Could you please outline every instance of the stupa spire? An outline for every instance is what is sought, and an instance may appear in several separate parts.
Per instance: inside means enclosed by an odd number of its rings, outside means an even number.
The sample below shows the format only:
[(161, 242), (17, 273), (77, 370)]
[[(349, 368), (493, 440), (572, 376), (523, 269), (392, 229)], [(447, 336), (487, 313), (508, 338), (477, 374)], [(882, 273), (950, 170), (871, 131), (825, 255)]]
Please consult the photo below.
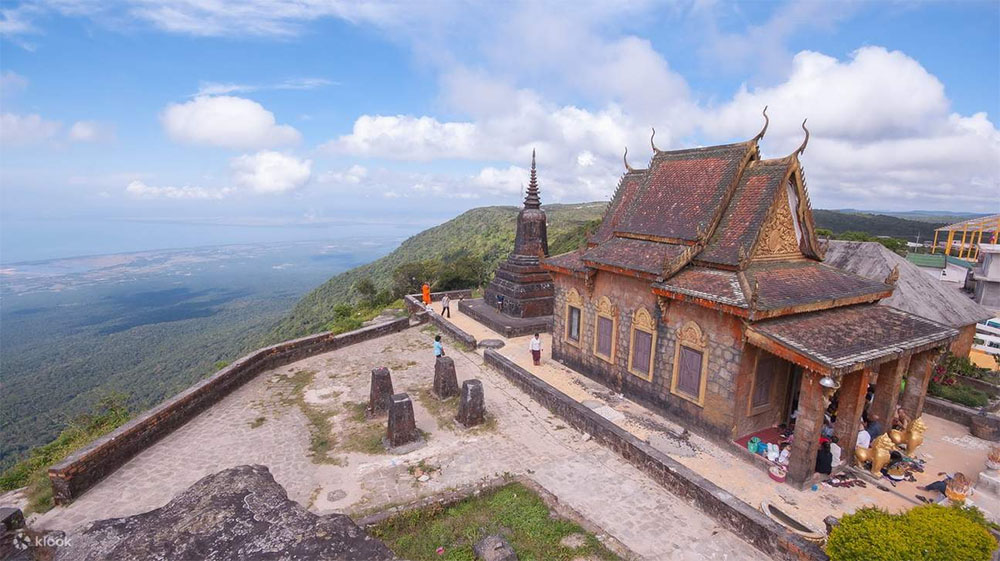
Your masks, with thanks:
[(541, 205), (537, 180), (535, 151), (533, 148), (530, 175), (530, 179), (524, 202), (524, 208), (531, 208), (538, 209)]

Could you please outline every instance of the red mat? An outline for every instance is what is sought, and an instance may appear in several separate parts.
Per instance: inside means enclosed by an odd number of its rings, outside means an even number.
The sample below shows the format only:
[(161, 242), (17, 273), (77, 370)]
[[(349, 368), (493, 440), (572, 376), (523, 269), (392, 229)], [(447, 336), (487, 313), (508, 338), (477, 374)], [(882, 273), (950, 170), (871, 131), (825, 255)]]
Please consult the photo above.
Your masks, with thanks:
[(743, 436), (736, 439), (733, 441), (745, 449), (749, 440), (755, 436), (761, 439), (765, 443), (771, 443), (778, 444), (783, 440), (780, 434), (780, 430), (776, 427), (770, 427), (760, 431)]

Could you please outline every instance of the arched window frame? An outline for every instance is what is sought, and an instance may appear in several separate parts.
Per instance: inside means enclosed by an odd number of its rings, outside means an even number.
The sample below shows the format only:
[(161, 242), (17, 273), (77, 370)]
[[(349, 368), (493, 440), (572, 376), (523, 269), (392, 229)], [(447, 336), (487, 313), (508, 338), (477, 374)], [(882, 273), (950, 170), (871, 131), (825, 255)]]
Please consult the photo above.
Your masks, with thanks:
[[(584, 327), (584, 314), (583, 299), (577, 290), (574, 288), (567, 293), (564, 314), (565, 322), (564, 341), (573, 346), (581, 347), (583, 339)], [(571, 329), (571, 316), (570, 311), (572, 307), (578, 310), (579, 323), (580, 323), (578, 330), (579, 338), (575, 340), (570, 337)]]
[[(636, 376), (647, 381), (652, 381), (655, 361), (657, 338), (657, 334), (656, 323), (652, 315), (645, 307), (641, 307), (633, 312), (630, 334), (630, 339), (628, 363), (628, 370)], [(634, 361), (636, 330), (649, 334), (651, 338), (650, 350), (647, 368), (647, 372), (643, 372), (634, 368)]]
[[(617, 338), (618, 327), (617, 310), (606, 295), (599, 298), (595, 307), (594, 318), (593, 354), (600, 359), (610, 363), (614, 365), (617, 349)], [(600, 317), (612, 320), (611, 343), (610, 355), (606, 356), (599, 353), (598, 348)]]
[[(698, 405), (703, 407), (708, 377), (708, 339), (698, 324), (690, 320), (685, 322), (678, 328), (671, 383), (671, 393)], [(678, 389), (680, 358), (682, 346), (701, 353), (700, 379), (698, 395), (694, 396)]]

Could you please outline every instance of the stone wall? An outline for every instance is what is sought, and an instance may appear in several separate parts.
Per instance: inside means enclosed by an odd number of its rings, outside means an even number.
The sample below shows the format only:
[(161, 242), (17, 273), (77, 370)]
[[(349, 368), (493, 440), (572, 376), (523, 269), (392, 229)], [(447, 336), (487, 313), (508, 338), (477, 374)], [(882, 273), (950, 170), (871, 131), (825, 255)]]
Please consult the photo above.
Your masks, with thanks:
[(751, 506), (636, 437), (518, 366), (492, 349), (484, 351), (484, 362), (497, 370), (523, 391), (576, 429), (591, 435), (599, 442), (613, 450), (674, 494), (684, 499), (757, 548), (774, 559), (791, 561), (820, 560), (828, 559), (819, 547), (790, 532)]
[[(753, 357), (741, 349), (742, 325), (737, 317), (685, 302), (673, 301), (669, 303), (667, 322), (663, 320), (656, 296), (651, 293), (648, 281), (602, 272), (597, 273), (592, 291), (587, 291), (583, 281), (563, 275), (556, 276), (556, 302), (553, 323), (553, 358), (596, 380), (662, 412), (683, 420), (684, 425), (697, 427), (712, 436), (724, 440), (734, 438), (739, 419), (738, 410), (745, 412), (750, 384), (737, 384), (738, 380), (753, 373)], [(671, 392), (671, 384), (678, 329), (689, 321), (695, 322), (707, 338), (707, 383), (703, 404), (699, 405)], [(657, 333), (652, 379), (648, 381), (629, 372), (628, 365), (633, 313), (640, 307), (645, 307), (656, 319)], [(602, 296), (607, 296), (616, 308), (617, 332), (614, 362), (608, 362), (593, 353), (596, 325), (596, 304)], [(579, 293), (583, 301), (580, 345), (565, 340), (567, 295), (574, 289)]]
[(928, 414), (948, 420), (969, 427), (975, 436), (989, 440), (993, 440), (979, 431), (980, 427), (973, 427), (973, 420), (979, 417), (979, 424), (1000, 427), (1000, 416), (996, 412), (984, 414), (978, 409), (968, 407), (939, 398), (928, 395), (925, 400), (923, 412)]
[(410, 325), (409, 317), (396, 320), (337, 335), (325, 333), (284, 342), (254, 351), (146, 412), (117, 429), (75, 452), (59, 463), (51, 467), (48, 472), (53, 488), (53, 496), (55, 504), (67, 504), (140, 452), (185, 423), (263, 371), (275, 368), (315, 355), (404, 330)]
[[(430, 321), (440, 329), (470, 350), (476, 348), (477, 340), (470, 334), (466, 332), (436, 312), (427, 310), (422, 303), (421, 295), (407, 295), (404, 299), (404, 303), (411, 314), (419, 316), (418, 321)], [(452, 299), (453, 310), (458, 307), (459, 299), (471, 298), (471, 290), (459, 290), (454, 291), (431, 293), (432, 302), (438, 301), (446, 294)]]

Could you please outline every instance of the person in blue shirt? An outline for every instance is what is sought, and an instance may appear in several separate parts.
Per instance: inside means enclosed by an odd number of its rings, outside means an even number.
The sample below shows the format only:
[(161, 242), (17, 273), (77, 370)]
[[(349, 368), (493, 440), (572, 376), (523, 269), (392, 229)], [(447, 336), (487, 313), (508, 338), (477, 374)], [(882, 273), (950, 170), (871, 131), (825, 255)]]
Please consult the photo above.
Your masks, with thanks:
[(436, 334), (434, 341), (434, 356), (437, 357), (444, 356), (444, 352), (443, 345), (441, 342), (441, 336)]

